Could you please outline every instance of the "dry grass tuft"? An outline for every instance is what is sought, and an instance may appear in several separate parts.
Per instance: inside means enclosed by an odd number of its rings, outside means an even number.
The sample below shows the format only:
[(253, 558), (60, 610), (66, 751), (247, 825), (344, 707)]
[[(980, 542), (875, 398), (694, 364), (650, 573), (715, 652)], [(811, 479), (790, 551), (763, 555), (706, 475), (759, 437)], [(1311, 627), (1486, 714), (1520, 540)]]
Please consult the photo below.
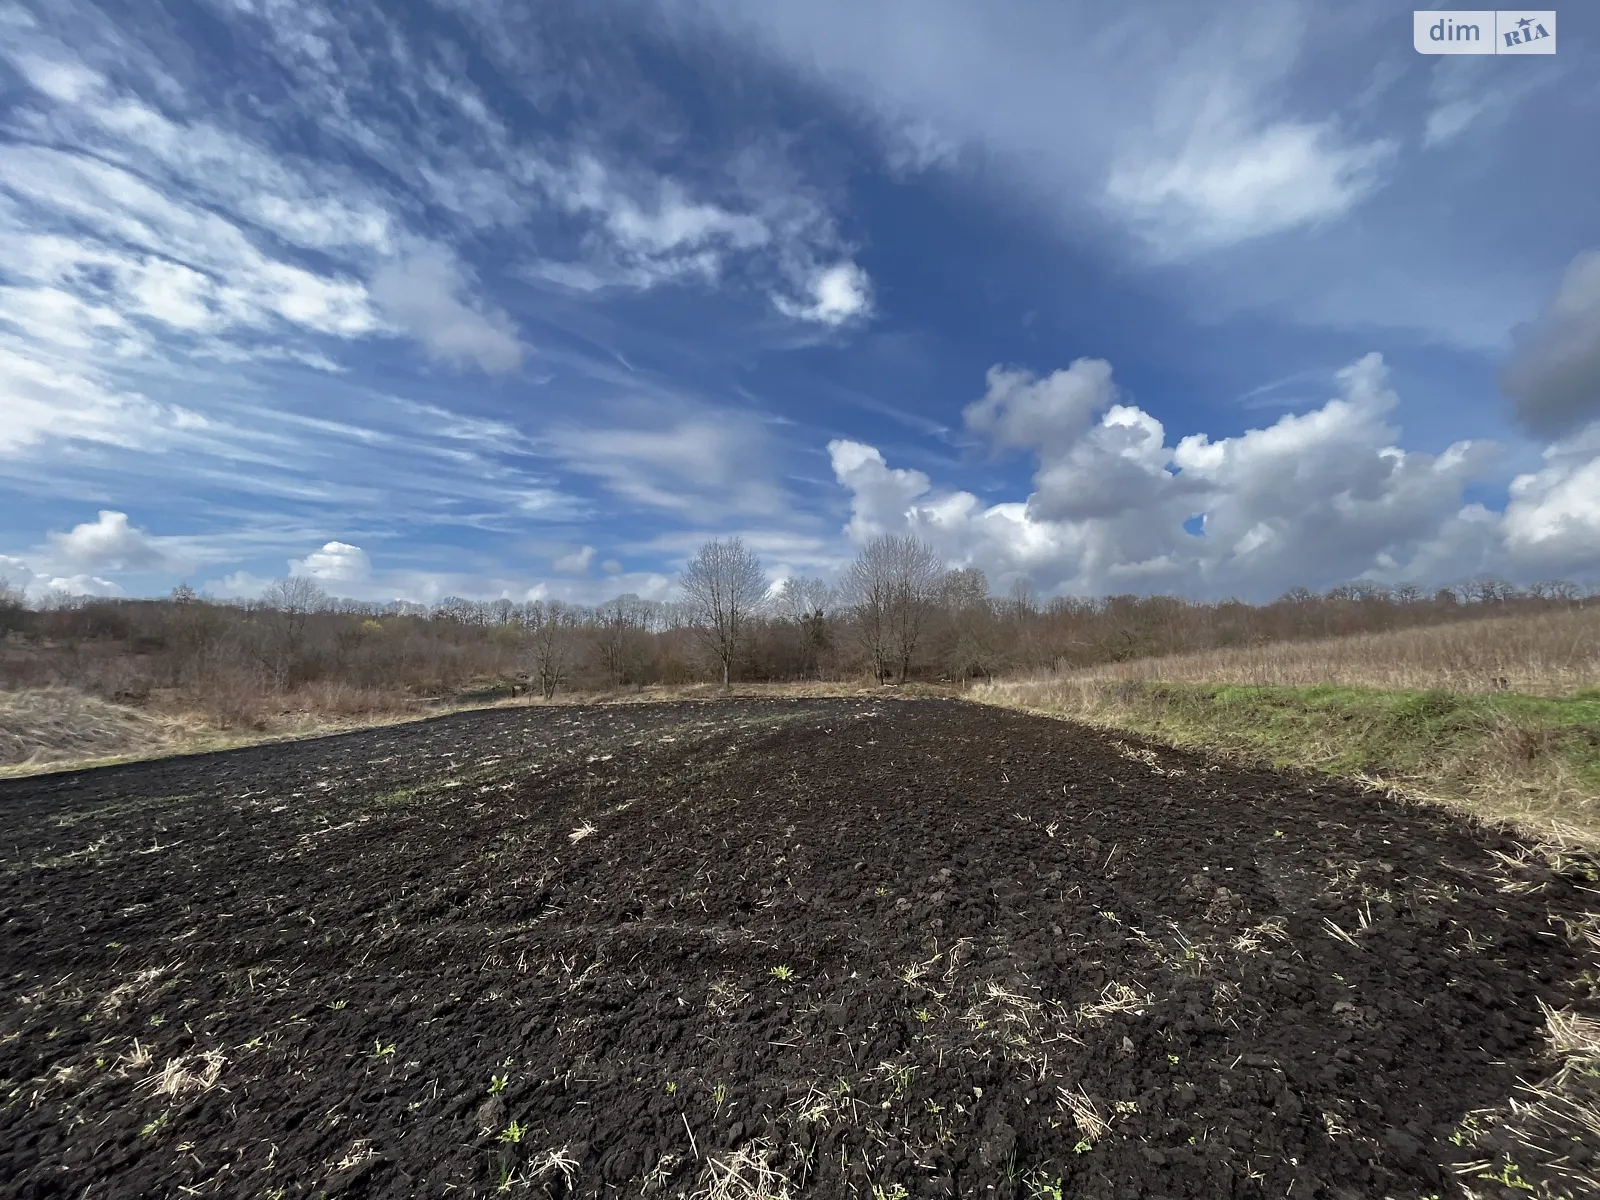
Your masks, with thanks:
[(1600, 1062), (1600, 1020), (1569, 1010), (1553, 1010), (1541, 1000), (1539, 1004), (1547, 1023), (1547, 1036), (1551, 1053), (1559, 1059), (1568, 1060), (1575, 1058)]
[(1080, 1089), (1075, 1091), (1060, 1087), (1058, 1091), (1060, 1106), (1072, 1116), (1075, 1125), (1082, 1135), (1085, 1142), (1092, 1145), (1109, 1132), (1110, 1124), (1101, 1114), (1093, 1099)]
[(196, 1055), (185, 1055), (169, 1060), (161, 1071), (140, 1082), (137, 1087), (175, 1098), (188, 1094), (208, 1091), (218, 1083), (225, 1060), (220, 1051), (212, 1050)]
[(691, 1195), (691, 1200), (787, 1200), (792, 1194), (787, 1176), (766, 1163), (772, 1145), (761, 1139), (756, 1139), (726, 1157), (709, 1159), (701, 1176), (699, 1188)]

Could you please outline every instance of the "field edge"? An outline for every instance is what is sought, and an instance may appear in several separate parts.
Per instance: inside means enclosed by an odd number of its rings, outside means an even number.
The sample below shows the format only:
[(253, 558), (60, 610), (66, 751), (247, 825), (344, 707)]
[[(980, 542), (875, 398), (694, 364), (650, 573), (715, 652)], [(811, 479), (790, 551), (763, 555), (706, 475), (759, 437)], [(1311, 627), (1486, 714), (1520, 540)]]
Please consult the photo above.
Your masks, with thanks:
[(1077, 722), (1108, 732), (1130, 734), (1173, 747), (1199, 751), (1237, 765), (1309, 771), (1375, 787), (1412, 800), (1442, 805), (1470, 818), (1522, 832), (1538, 841), (1593, 850), (1600, 847), (1600, 693), (1553, 699), (1508, 692), (1486, 695), (1341, 687), (1254, 686), (1040, 677), (980, 683), (967, 694), (969, 700)]

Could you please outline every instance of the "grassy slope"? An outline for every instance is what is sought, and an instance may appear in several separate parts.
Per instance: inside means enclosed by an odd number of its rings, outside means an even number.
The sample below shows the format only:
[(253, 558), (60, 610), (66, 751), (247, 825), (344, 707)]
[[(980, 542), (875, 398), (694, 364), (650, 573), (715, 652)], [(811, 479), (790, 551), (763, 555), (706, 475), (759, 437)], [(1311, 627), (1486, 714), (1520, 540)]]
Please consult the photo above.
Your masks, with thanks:
[(1383, 690), (1340, 686), (1238, 686), (1132, 681), (1034, 679), (1005, 681), (974, 689), (974, 699), (1067, 716), (1177, 744), (1217, 751), (1231, 758), (1363, 778), (1376, 778), (1465, 807), (1479, 815), (1600, 842), (1600, 690), (1557, 699), (1511, 693), (1467, 694), (1441, 691)]

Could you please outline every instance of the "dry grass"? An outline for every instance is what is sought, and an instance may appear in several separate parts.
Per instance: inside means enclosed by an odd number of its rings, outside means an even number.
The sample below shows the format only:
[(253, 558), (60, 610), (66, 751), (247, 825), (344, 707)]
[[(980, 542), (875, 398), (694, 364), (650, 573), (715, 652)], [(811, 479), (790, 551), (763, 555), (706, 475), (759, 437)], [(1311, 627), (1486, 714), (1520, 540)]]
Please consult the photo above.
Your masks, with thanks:
[(176, 722), (165, 721), (127, 707), (114, 704), (62, 687), (50, 687), (18, 692), (0, 692), (0, 763), (37, 765), (54, 761), (106, 757), (162, 747), (175, 741), (181, 732)]
[(207, 710), (155, 711), (107, 702), (67, 688), (53, 687), (0, 693), (0, 778), (77, 769), (183, 754), (201, 753), (407, 722), (469, 709), (503, 707), (522, 701), (426, 708), (415, 702), (397, 701), (388, 707), (331, 705), (326, 709), (315, 706), (315, 696), (298, 694), (273, 708), (259, 707), (252, 722), (243, 725), (228, 714)]
[(1328, 685), (1406, 690), (1439, 689), (1469, 693), (1508, 690), (1532, 695), (1565, 696), (1600, 686), (1600, 606), (1583, 609), (1468, 621), (1382, 633), (1231, 648), (1107, 664), (1075, 672), (1062, 678), (1083, 681), (1150, 681), (1293, 687)]

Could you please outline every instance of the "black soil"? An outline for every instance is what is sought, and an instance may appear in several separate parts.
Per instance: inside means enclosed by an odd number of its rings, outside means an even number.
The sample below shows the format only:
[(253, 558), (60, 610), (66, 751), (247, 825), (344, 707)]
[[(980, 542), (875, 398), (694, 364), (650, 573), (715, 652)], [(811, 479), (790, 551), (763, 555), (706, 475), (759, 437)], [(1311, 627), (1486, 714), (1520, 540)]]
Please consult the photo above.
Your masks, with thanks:
[(945, 701), (828, 700), (495, 711), (300, 743), (0, 783), (0, 1196), (580, 1196), (1389, 1197), (1530, 1195), (1508, 1179), (1569, 1197), (1597, 1140), (1578, 1128), (1554, 1151), (1565, 1172), (1467, 1136), (1527, 1083), (1552, 1073), (1541, 1006), (1584, 1008), (1595, 959), (1561, 932), (1595, 902), (1582, 873), (1516, 858), (1515, 844), (1441, 813), (1307, 778), (1229, 769), (1041, 718)]

